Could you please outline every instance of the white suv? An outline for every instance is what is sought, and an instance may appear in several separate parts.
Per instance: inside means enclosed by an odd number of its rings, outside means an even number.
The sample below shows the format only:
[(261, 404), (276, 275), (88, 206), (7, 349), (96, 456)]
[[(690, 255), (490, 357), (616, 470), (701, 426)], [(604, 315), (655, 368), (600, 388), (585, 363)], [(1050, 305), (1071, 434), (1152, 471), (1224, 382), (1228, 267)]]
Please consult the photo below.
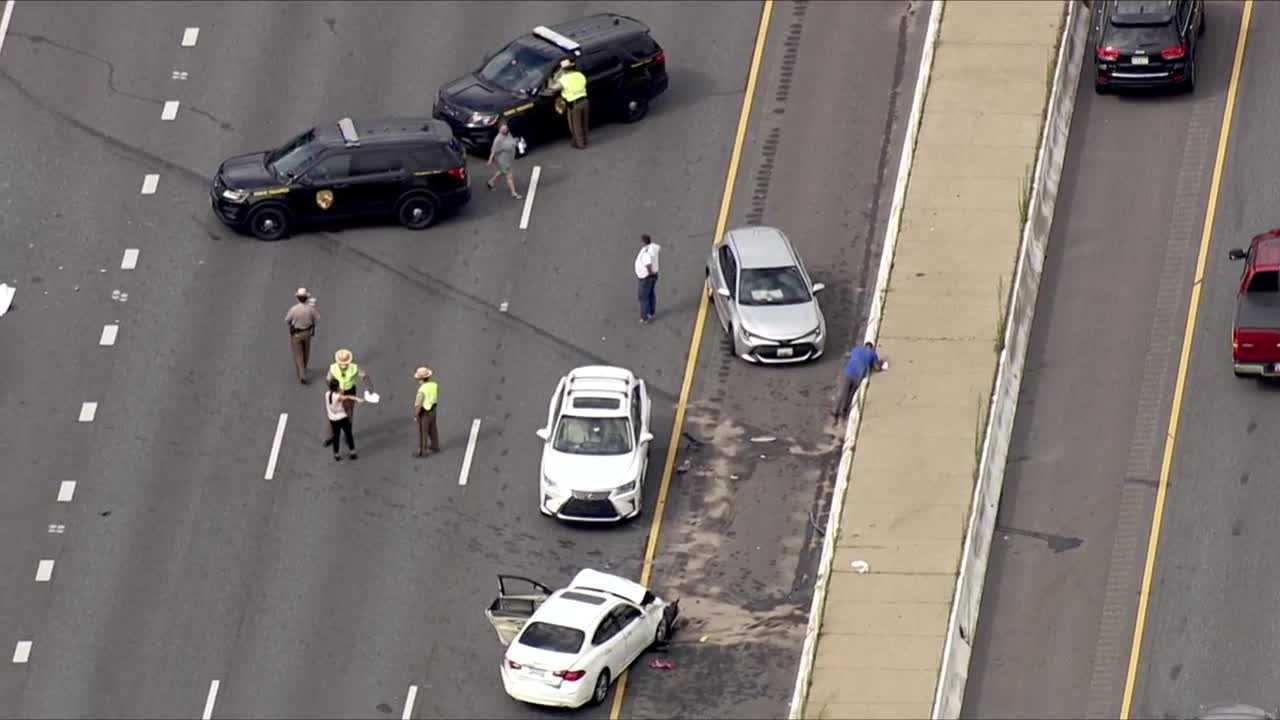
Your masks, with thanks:
[(549, 406), (546, 426), (536, 432), (544, 442), (540, 478), (540, 510), (544, 514), (565, 520), (595, 522), (616, 521), (636, 517), (642, 510), (642, 489), (652, 435), (649, 428), (650, 404), (645, 383), (627, 369), (608, 366), (584, 366), (576, 369), (560, 380)]

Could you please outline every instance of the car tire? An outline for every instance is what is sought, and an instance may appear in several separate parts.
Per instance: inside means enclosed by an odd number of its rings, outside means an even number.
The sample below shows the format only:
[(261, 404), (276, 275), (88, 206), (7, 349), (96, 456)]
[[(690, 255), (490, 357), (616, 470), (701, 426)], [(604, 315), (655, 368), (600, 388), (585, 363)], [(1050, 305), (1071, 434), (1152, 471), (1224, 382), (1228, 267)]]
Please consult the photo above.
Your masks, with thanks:
[(284, 207), (274, 204), (269, 204), (258, 207), (251, 211), (248, 218), (248, 226), (252, 235), (262, 241), (274, 241), (279, 240), (286, 236), (290, 229), (289, 215)]
[(667, 643), (670, 638), (670, 632), (671, 630), (670, 623), (665, 615), (660, 621), (655, 631), (655, 635), (650, 647), (657, 647)]
[(649, 100), (640, 95), (632, 95), (629, 97), (625, 98), (620, 109), (621, 117), (622, 122), (630, 124), (642, 120), (647, 114), (649, 110)]
[(1109, 93), (1109, 88), (1105, 85), (1096, 81), (1094, 86), (1096, 95), (1105, 95)]
[(1200, 13), (1200, 24), (1197, 31), (1197, 36), (1203, 36), (1207, 25), (1207, 18), (1204, 7), (1202, 5)]
[(397, 205), (396, 216), (399, 223), (404, 227), (411, 230), (421, 230), (431, 226), (436, 220), (439, 210), (438, 203), (431, 196), (423, 194), (417, 194), (402, 199)]
[(1198, 68), (1198, 59), (1193, 55), (1188, 72), (1188, 76), (1181, 89), (1185, 93), (1190, 93), (1194, 91), (1196, 83)]
[(611, 679), (610, 671), (607, 668), (602, 670), (597, 679), (589, 704), (593, 706), (597, 706), (602, 704), (608, 695)]

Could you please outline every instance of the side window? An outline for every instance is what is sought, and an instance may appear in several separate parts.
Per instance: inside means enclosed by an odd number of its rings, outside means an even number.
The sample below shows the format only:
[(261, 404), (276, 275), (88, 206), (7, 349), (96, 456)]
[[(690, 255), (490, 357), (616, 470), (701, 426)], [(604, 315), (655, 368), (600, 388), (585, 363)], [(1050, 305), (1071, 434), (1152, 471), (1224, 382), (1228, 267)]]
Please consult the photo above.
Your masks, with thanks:
[(615, 620), (614, 614), (611, 612), (601, 621), (592, 638), (592, 644), (598, 646), (605, 643), (616, 635), (620, 629)]
[(640, 618), (642, 614), (639, 610), (629, 605), (621, 605), (614, 612), (617, 620), (617, 624), (620, 629), (624, 629), (633, 622)]
[(639, 385), (638, 384), (632, 389), (631, 404), (631, 417), (633, 428), (633, 432), (637, 439), (641, 431), (641, 420), (640, 397)]
[(736, 261), (730, 247), (726, 244), (722, 244), (719, 250), (720, 256), (721, 269), (724, 276), (725, 283), (731, 294), (736, 295), (737, 275)]
[(621, 68), (621, 61), (610, 49), (606, 49), (585, 55), (578, 63), (580, 70), (591, 80), (601, 76), (606, 75)]
[(1177, 8), (1176, 21), (1178, 25), (1180, 32), (1185, 33), (1187, 29), (1187, 25), (1190, 14), (1190, 4), (1189, 0), (1179, 0)]
[(622, 44), (622, 49), (634, 60), (644, 60), (656, 55), (659, 49), (656, 43), (647, 35), (638, 35), (627, 39)]
[(1280, 292), (1280, 272), (1273, 270), (1268, 270), (1264, 271), (1255, 271), (1252, 277), (1249, 281), (1247, 292), (1252, 293), (1271, 293)]
[(441, 147), (435, 146), (421, 146), (410, 151), (410, 161), (415, 171), (428, 170), (440, 170), (449, 165), (444, 159), (445, 153)]
[(392, 150), (368, 150), (359, 152), (351, 156), (350, 169), (351, 176), (356, 177), (391, 173), (403, 170), (403, 160), (400, 152)]
[(343, 152), (330, 155), (314, 165), (306, 174), (310, 180), (323, 182), (344, 179), (350, 176), (350, 168), (351, 158), (350, 154)]

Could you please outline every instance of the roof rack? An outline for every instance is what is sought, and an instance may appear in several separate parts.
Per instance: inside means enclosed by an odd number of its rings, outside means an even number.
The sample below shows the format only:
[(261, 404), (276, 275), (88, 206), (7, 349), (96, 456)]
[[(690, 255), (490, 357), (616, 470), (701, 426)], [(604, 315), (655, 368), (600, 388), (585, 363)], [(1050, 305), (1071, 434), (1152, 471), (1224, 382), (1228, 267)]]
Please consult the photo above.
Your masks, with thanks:
[(547, 41), (568, 52), (578, 55), (581, 51), (581, 46), (575, 41), (545, 26), (536, 26), (533, 31), (534, 35)]
[(345, 144), (350, 147), (359, 145), (360, 139), (352, 119), (348, 117), (339, 120), (338, 125)]

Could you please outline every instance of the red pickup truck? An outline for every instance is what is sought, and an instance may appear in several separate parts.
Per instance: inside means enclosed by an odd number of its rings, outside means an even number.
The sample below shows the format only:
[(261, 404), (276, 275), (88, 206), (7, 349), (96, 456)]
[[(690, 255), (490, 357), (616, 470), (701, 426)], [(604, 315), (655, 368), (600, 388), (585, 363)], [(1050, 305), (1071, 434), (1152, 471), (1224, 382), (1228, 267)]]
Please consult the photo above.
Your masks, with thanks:
[(1247, 250), (1238, 248), (1228, 251), (1231, 260), (1246, 260), (1237, 292), (1237, 301), (1232, 336), (1232, 350), (1234, 371), (1237, 376), (1280, 377), (1280, 228), (1276, 228), (1253, 237)]

